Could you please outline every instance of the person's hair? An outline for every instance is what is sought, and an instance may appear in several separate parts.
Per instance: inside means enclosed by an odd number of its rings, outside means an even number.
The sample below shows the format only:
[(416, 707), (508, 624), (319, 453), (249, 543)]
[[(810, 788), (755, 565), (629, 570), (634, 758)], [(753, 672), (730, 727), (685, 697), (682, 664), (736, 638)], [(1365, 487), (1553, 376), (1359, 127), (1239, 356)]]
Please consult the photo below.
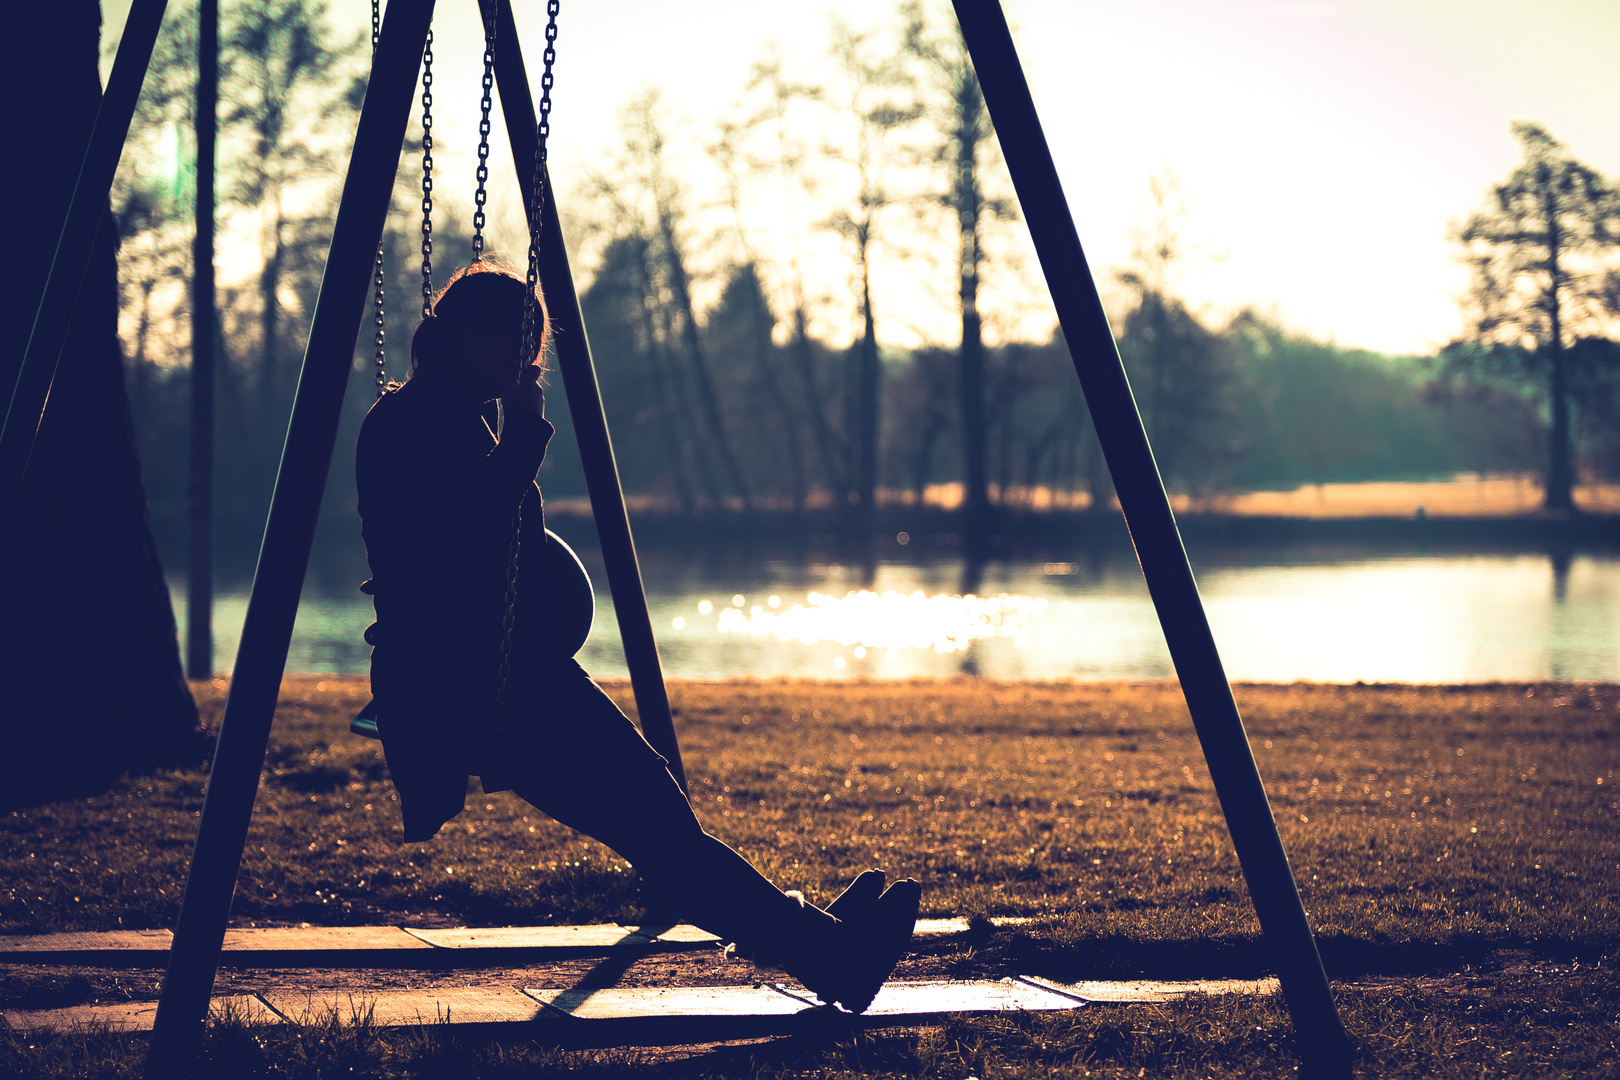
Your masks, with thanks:
[[(432, 314), (423, 318), (413, 333), (410, 350), (412, 375), (424, 365), (431, 366), (450, 353), (446, 335), (455, 333), (458, 327), (488, 320), (507, 319), (521, 321), (527, 285), (523, 277), (504, 265), (485, 257), (469, 266), (457, 269), (438, 292), (433, 303)], [(550, 328), (543, 299), (537, 295), (536, 329), (542, 367), (550, 345)]]

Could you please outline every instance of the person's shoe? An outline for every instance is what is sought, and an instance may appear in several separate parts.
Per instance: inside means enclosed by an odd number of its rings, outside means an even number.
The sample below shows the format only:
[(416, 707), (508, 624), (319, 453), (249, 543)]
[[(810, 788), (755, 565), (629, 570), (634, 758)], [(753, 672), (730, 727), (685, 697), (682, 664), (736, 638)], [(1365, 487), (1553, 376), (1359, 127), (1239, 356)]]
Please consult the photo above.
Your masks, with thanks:
[(890, 886), (880, 898), (859, 914), (836, 925), (831, 952), (818, 951), (801, 955), (796, 962), (784, 966), (821, 1000), (829, 1004), (837, 1004), (854, 1013), (865, 1012), (907, 948), (914, 929), (921, 896), (920, 882), (907, 878)]
[(886, 873), (880, 869), (869, 869), (857, 876), (844, 891), (824, 909), (827, 913), (842, 921), (853, 919), (877, 901), (884, 891), (886, 883)]

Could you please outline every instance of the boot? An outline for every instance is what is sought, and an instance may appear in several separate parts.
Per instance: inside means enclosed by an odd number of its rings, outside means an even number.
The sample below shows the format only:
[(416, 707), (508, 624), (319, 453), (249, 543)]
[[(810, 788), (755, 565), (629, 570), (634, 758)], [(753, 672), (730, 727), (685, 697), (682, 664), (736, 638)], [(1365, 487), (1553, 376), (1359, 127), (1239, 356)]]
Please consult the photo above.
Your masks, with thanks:
[(795, 940), (787, 943), (779, 965), (825, 1003), (837, 1004), (856, 1014), (865, 1011), (907, 948), (914, 929), (921, 893), (920, 883), (911, 878), (894, 883), (871, 906), (843, 922), (807, 904)]
[[(858, 875), (840, 895), (822, 910), (836, 920), (847, 921), (869, 908), (883, 893), (886, 883), (886, 873), (879, 869), (869, 869)], [(781, 966), (779, 952), (766, 947), (752, 950), (734, 941), (725, 945), (725, 954), (728, 959), (747, 959), (759, 966)], [(814, 910), (799, 890), (790, 890), (785, 894), (804, 907)], [(806, 913), (800, 921), (813, 923), (819, 921), (815, 915)], [(795, 934), (809, 933), (814, 935), (814, 931), (797, 927), (791, 932)]]
[(886, 886), (886, 873), (880, 869), (869, 869), (858, 875), (844, 891), (825, 908), (827, 913), (842, 921), (847, 921), (865, 910), (881, 896)]

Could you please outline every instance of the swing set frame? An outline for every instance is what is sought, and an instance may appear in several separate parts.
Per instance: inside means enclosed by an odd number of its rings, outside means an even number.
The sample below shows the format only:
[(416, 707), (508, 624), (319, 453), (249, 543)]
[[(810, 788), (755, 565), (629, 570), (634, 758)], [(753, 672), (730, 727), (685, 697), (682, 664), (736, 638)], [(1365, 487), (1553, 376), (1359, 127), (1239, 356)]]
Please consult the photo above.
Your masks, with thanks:
[[(193, 1060), (201, 1039), (356, 346), (436, 0), (391, 0), (384, 15), (307, 344), (153, 1030), (147, 1068), (150, 1076)], [(1285, 999), (1298, 1035), (1304, 1076), (1349, 1076), (1353, 1055), (1183, 545), (999, 1), (953, 0), (959, 23), (1042, 267)], [(678, 746), (609, 432), (548, 174), (542, 176), (539, 264), (564, 384), (643, 731), (685, 787)], [(97, 232), (112, 226), (106, 203), (167, 0), (133, 0), (0, 431), (0, 505), (16, 505)], [(535, 108), (510, 3), (478, 4), (486, 33), (496, 31), (495, 75), (525, 205), (531, 205), (537, 130)]]

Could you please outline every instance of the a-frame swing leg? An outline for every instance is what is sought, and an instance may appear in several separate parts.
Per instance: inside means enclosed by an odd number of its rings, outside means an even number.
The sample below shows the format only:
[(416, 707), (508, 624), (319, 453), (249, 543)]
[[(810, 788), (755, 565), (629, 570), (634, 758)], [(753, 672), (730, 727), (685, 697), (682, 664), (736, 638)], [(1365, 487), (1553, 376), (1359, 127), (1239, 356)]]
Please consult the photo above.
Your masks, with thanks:
[[(554, 346), (578, 443), (599, 540), (644, 736), (665, 759), (683, 791), (687, 786), (670, 707), (590, 348), (575, 289), (549, 176), (544, 178), (539, 272), (554, 333)], [(526, 207), (530, 200), (537, 135), (535, 108), (510, 3), (496, 3), (498, 23), (495, 69), (507, 131)], [(487, 22), (490, 8), (479, 5)]]
[(272, 722), (365, 304), (370, 291), (375, 252), (384, 226), (434, 4), (432, 0), (390, 0), (383, 21), (316, 306), (211, 771), (152, 1036), (147, 1075), (163, 1075), (194, 1056), (201, 1037)]
[(1021, 206), (1026, 218), (1198, 736), (1297, 1032), (1304, 1064), (1313, 1076), (1349, 1075), (1352, 1053), (1218, 652), (1181, 539), (998, 0), (953, 0), (957, 16)]
[(109, 193), (165, 11), (166, 0), (135, 0), (129, 12), (112, 69), (102, 96), (38, 307), (24, 354), (14, 368), (9, 357), (0, 357), (0, 392), (4, 393), (5, 410), (0, 421), (0, 516), (10, 515), (22, 486), (56, 370), (69, 333), (82, 282), (101, 228), (112, 228), (108, 206)]

